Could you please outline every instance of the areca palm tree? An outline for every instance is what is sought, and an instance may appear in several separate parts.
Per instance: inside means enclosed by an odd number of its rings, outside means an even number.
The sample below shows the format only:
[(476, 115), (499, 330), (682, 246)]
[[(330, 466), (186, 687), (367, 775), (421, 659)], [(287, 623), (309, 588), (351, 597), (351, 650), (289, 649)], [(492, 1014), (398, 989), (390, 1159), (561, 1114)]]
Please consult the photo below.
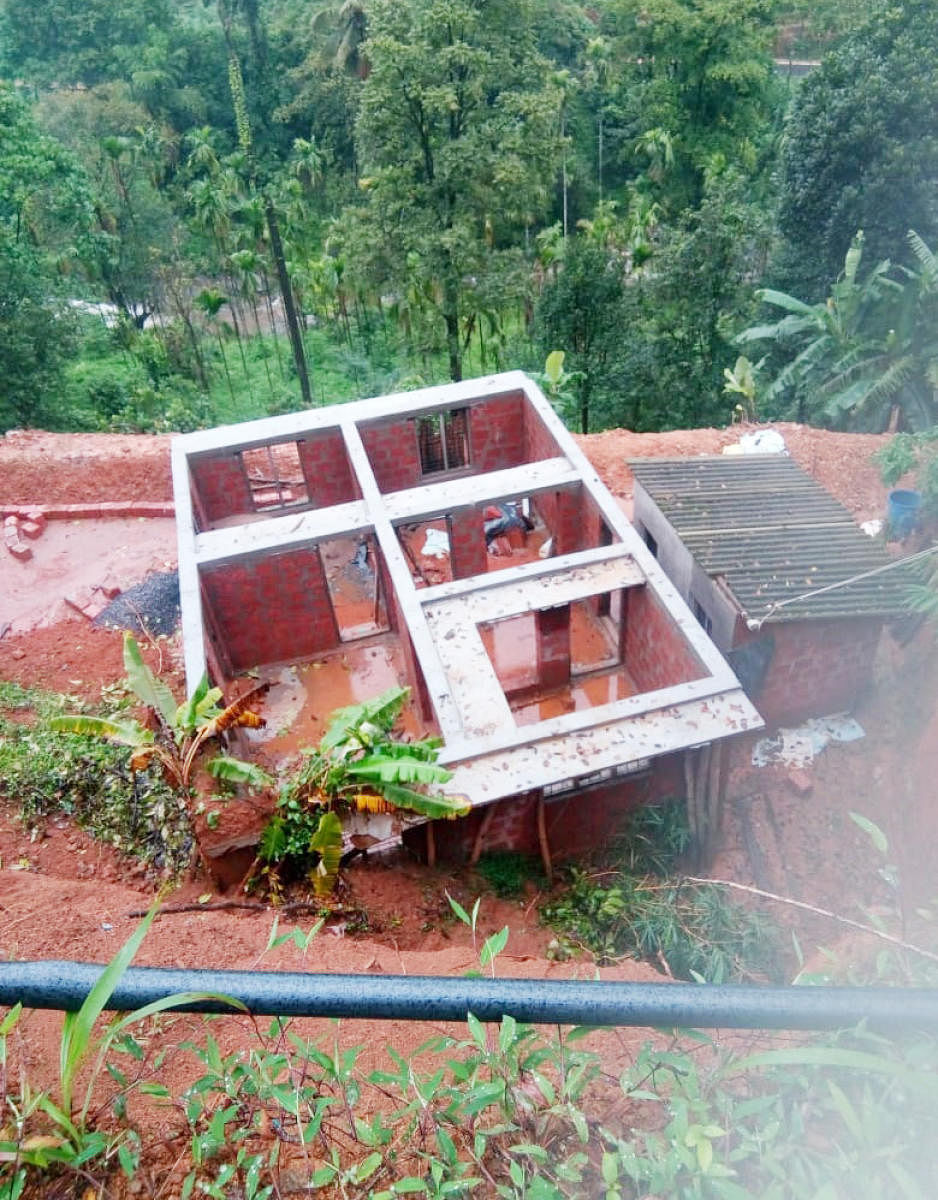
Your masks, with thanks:
[(229, 302), (228, 297), (214, 288), (205, 288), (194, 297), (194, 302), (214, 328), (222, 360), (230, 396), (233, 404), (236, 402), (234, 391), (222, 335), (222, 324), (219, 316), (221, 308)]
[(893, 278), (889, 260), (878, 263), (864, 278), (859, 277), (863, 239), (859, 232), (846, 256), (844, 270), (825, 301), (810, 305), (786, 293), (764, 288), (757, 294), (761, 300), (786, 314), (775, 322), (750, 327), (737, 337), (737, 344), (776, 342), (792, 354), (762, 395), (771, 404), (792, 395), (797, 399), (799, 417), (818, 417), (833, 426), (878, 431), (895, 422), (917, 430), (936, 423), (938, 375), (938, 260), (920, 237), (910, 232), (909, 241), (918, 263), (918, 269), (900, 268), (901, 278)]

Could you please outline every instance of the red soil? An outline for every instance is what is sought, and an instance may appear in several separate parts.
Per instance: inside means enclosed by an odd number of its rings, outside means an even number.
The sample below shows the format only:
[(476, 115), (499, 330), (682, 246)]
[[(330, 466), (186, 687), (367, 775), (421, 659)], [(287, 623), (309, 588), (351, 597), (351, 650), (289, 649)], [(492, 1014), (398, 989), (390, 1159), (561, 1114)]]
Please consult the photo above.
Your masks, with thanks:
[[(868, 732), (864, 740), (826, 750), (809, 772), (813, 792), (799, 797), (780, 768), (756, 771), (748, 765), (746, 746), (736, 750), (730, 797), (768, 796), (777, 828), (777, 856), (769, 865), (780, 891), (863, 919), (859, 907), (886, 899), (874, 873), (879, 861), (847, 813), (858, 810), (882, 825), (911, 896), (930, 900), (937, 817), (931, 800), (936, 772), (938, 664), (934, 643), (927, 631), (904, 651), (886, 639), (877, 688), (857, 713)], [(482, 885), (470, 876), (398, 864), (362, 863), (348, 871), (348, 902), (368, 913), (370, 929), (354, 936), (340, 915), (315, 942), (305, 962), (293, 946), (264, 957), (273, 913), (201, 910), (163, 918), (150, 931), (138, 960), (145, 964), (457, 975), (473, 965), (470, 933), (450, 918), (445, 888), (468, 904)], [(32, 841), (14, 815), (15, 803), (0, 815), (0, 957), (107, 960), (136, 924), (129, 912), (151, 904), (156, 880), (63, 821), (52, 821), (44, 836)], [(171, 498), (167, 438), (15, 433), (0, 439), (0, 503)], [(94, 699), (122, 674), (120, 634), (97, 630), (76, 614), (52, 626), (0, 635), (0, 678)], [(868, 456), (884, 440), (781, 425), (792, 455), (860, 519), (883, 515), (885, 493)], [(578, 439), (613, 493), (627, 501), (632, 491), (625, 457), (710, 453), (739, 438), (740, 428), (640, 435), (617, 430)], [(549, 932), (538, 927), (533, 894), (520, 903), (485, 898), (482, 907), (482, 936), (508, 923), (512, 933), (499, 972), (538, 977), (593, 973), (587, 964), (555, 964), (545, 956)], [(55, 1014), (31, 1014), (17, 1050), (37, 1085), (50, 1078), (60, 1018)], [(345, 1037), (369, 1046), (369, 1060), (388, 1042), (405, 1052), (429, 1036), (425, 1026), (350, 1022)], [(754, 881), (732, 805), (728, 804), (724, 846), (715, 873), (744, 882)], [(601, 1040), (608, 1070), (622, 1069), (647, 1031), (627, 1031)], [(164, 641), (145, 648), (148, 661), (180, 688), (178, 644)], [(41, 609), (67, 592), (80, 565), (63, 560), (42, 584)], [(250, 1023), (228, 1018), (212, 1030), (228, 1048), (251, 1035)], [(821, 922), (809, 927), (806, 948), (837, 941), (837, 927)], [(627, 962), (603, 978), (661, 978), (647, 966)], [(195, 900), (210, 889), (203, 877), (186, 881), (171, 901)], [(160, 554), (150, 523), (141, 521), (134, 540)], [(11, 575), (22, 567), (7, 556), (0, 569), (0, 606)], [(84, 522), (93, 544), (108, 539), (109, 522)], [(170, 1087), (192, 1070), (170, 1059)], [(186, 1018), (171, 1034), (178, 1043), (197, 1026)], [(160, 1136), (159, 1114), (148, 1117), (152, 1134)]]

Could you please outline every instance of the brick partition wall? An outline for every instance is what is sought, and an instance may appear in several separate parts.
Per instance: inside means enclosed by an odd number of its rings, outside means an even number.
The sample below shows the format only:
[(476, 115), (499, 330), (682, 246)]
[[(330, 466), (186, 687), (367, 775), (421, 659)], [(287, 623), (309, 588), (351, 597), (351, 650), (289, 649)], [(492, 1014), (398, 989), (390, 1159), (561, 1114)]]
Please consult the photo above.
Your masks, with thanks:
[[(584, 494), (580, 484), (574, 487), (552, 492), (541, 492), (533, 497), (533, 504), (538, 514), (549, 530), (553, 540), (553, 556), (575, 552), (598, 544), (598, 520), (590, 521), (590, 513), (584, 503)], [(594, 509), (597, 518), (599, 511)]]
[(881, 617), (857, 617), (832, 620), (805, 620), (768, 623), (761, 632), (751, 632), (739, 621), (733, 648), (747, 644), (763, 636), (770, 636), (774, 641), (774, 651), (763, 682), (757, 693), (750, 696), (769, 728), (797, 724), (810, 717), (821, 716), (852, 709), (864, 691), (870, 686), (882, 624)]
[(471, 465), (476, 471), (486, 472), (518, 466), (527, 461), (524, 430), (524, 398), (521, 391), (491, 398), (471, 407), (469, 415), (470, 447)]
[(390, 577), (383, 557), (378, 550), (378, 567), (381, 576), (382, 592), (386, 602), (390, 628), (398, 638), (405, 664), (407, 679), (399, 682), (411, 687), (416, 709), (425, 723), (432, 728), (436, 729), (436, 720), (423, 672), (416, 654), (410, 634), (396, 593), (391, 585)]
[(235, 450), (192, 459), (190, 468), (195, 512), (209, 527), (226, 518), (236, 515), (254, 513), (254, 506), (250, 488), (239, 453)]
[(539, 415), (525, 396), (523, 411), (523, 429), (524, 461), (533, 462), (560, 456), (562, 452), (552, 434), (544, 425)]
[(650, 691), (702, 678), (706, 672), (667, 612), (645, 584), (625, 590), (625, 608), (624, 666), (641, 692)]
[(310, 506), (325, 507), (344, 503), (361, 498), (359, 487), (350, 467), (343, 438), (340, 430), (329, 430), (319, 434), (309, 434), (297, 442), (298, 452), (306, 484)]
[(412, 419), (399, 419), (391, 422), (377, 422), (359, 427), (362, 440), (379, 488), (383, 492), (391, 492), (405, 489), (418, 485), (422, 478), (416, 430)]
[(325, 575), (317, 547), (306, 548), (268, 555), (244, 562), (228, 563), (204, 569), (201, 574), (204, 601), (209, 610), (233, 673), (255, 667), (310, 657), (337, 647), (340, 641), (330, 601)]
[(450, 564), (453, 579), (467, 578), (479, 574), (485, 574), (488, 568), (483, 513), (477, 506), (455, 510), (448, 515), (448, 533), (450, 544)]

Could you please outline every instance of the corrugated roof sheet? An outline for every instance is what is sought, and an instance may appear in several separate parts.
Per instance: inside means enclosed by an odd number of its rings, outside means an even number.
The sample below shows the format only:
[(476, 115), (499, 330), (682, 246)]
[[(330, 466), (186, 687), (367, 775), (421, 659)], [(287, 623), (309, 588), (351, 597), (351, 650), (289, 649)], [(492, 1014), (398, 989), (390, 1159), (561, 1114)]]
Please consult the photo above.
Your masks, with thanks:
[(712, 577), (722, 576), (746, 616), (775, 620), (895, 614), (903, 610), (907, 580), (904, 570), (891, 570), (771, 611), (772, 605), (891, 563), (881, 544), (861, 532), (848, 511), (786, 455), (748, 455), (666, 459), (629, 459), (635, 477), (680, 536), (701, 567)]

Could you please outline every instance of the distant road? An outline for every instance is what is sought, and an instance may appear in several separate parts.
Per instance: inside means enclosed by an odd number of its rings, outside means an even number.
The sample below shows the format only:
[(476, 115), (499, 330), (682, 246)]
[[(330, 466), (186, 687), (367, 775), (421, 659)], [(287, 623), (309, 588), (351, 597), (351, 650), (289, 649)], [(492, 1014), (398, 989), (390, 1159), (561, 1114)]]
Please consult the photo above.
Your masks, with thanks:
[(774, 63), (777, 71), (793, 77), (800, 77), (808, 74), (820, 65), (820, 60), (793, 60), (785, 58), (774, 58)]

